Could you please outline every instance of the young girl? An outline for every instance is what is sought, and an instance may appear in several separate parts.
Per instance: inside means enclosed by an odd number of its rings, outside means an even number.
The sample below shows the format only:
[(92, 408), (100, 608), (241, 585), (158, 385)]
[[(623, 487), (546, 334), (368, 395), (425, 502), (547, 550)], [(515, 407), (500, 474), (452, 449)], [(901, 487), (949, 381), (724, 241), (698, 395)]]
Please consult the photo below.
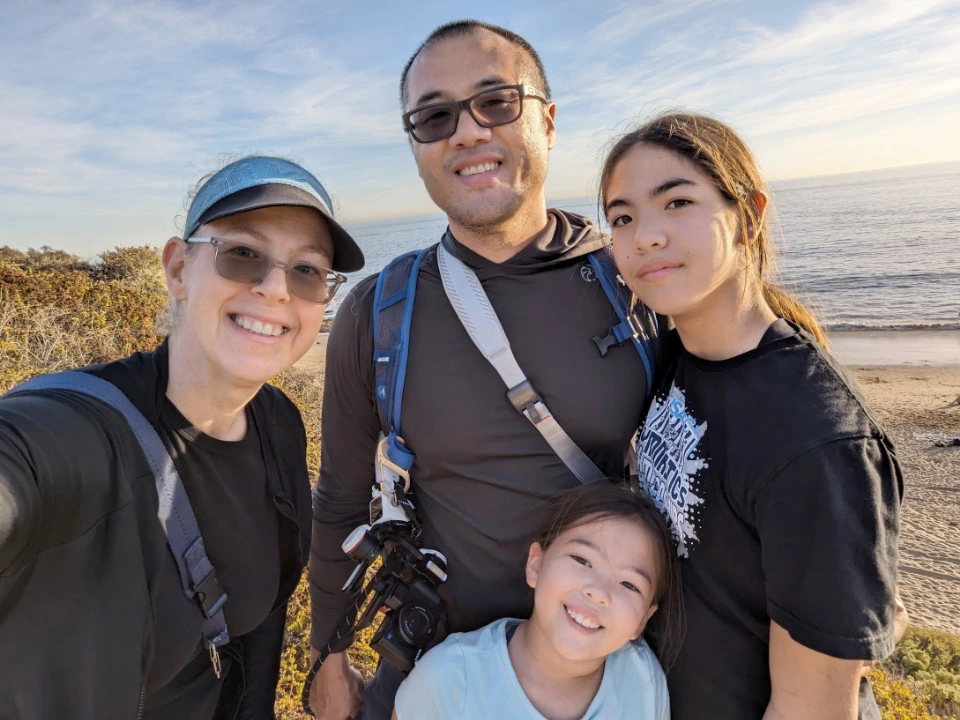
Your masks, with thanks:
[(740, 138), (723, 124), (701, 115), (663, 115), (621, 138), (609, 153), (601, 177), (602, 203), (612, 231), (615, 256), (624, 282), (655, 312), (672, 317), (680, 347), (677, 359), (649, 409), (638, 448), (641, 483), (670, 522), (682, 557), (683, 594), (687, 626), (684, 644), (669, 677), (674, 720), (710, 717), (747, 720), (801, 718), (824, 720), (880, 717), (867, 684), (860, 681), (863, 661), (885, 657), (893, 648), (897, 545), (902, 476), (892, 445), (825, 346), (824, 335), (807, 309), (766, 280), (774, 271), (767, 223), (768, 196), (754, 160)]
[(423, 657), (399, 689), (393, 718), (401, 720), (596, 720), (602, 719), (667, 720), (670, 716), (665, 677), (656, 658), (641, 637), (650, 617), (659, 609), (666, 617), (660, 639), (661, 655), (667, 662), (678, 644), (679, 572), (669, 529), (655, 507), (645, 497), (612, 482), (581, 486), (553, 500), (546, 519), (530, 548), (526, 566), (527, 583), (534, 589), (534, 608), (530, 620), (502, 619), (473, 632), (453, 634)]

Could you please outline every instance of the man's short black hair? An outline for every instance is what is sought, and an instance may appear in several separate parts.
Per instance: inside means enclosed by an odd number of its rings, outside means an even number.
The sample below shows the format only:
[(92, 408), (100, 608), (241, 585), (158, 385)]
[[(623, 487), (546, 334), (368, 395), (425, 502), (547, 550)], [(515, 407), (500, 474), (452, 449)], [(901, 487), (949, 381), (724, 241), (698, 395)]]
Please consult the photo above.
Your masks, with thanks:
[(525, 39), (513, 32), (502, 27), (475, 20), (468, 19), (448, 23), (438, 27), (425, 39), (409, 59), (402, 72), (400, 84), (400, 99), (402, 108), (406, 110), (406, 86), (409, 70), (420, 53), (437, 42), (444, 39), (472, 34), (480, 30), (486, 30), (503, 37), (518, 48), (523, 64), (531, 63), (534, 74), (533, 83), (548, 101), (551, 96), (549, 86), (541, 59), (536, 51)]

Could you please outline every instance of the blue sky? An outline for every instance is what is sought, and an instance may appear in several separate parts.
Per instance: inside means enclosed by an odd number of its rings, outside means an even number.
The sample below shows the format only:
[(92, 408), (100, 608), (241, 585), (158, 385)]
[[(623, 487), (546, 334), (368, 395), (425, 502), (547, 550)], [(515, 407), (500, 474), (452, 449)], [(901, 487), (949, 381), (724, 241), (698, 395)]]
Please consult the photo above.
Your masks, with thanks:
[(511, 28), (527, 38), (542, 54), (557, 104), (558, 142), (552, 154), (547, 196), (559, 198), (593, 194), (602, 151), (616, 132), (656, 110), (679, 107), (712, 113), (742, 131), (770, 178), (785, 178), (960, 159), (960, 0), (857, 0), (779, 3), (763, 0), (571, 1), (492, 0), (485, 3), (319, 0), (182, 2), (2, 0), (0, 32), (0, 243), (22, 248), (49, 245), (87, 256), (116, 245), (159, 244), (179, 230), (186, 191), (201, 175), (233, 153), (275, 152), (300, 161), (325, 181), (346, 221), (435, 211), (421, 185), (400, 124), (396, 82), (408, 56), (435, 25), (471, 16)]

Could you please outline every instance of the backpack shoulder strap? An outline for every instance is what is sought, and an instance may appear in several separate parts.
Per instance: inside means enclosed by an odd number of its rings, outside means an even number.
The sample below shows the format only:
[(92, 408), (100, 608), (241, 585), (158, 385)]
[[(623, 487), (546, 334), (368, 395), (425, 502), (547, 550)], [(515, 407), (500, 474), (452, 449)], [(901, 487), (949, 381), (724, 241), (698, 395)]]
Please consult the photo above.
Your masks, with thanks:
[(631, 340), (642, 360), (646, 375), (647, 394), (652, 393), (655, 374), (659, 368), (661, 358), (660, 347), (660, 330), (657, 316), (653, 311), (638, 300), (624, 284), (614, 263), (611, 245), (589, 254), (588, 258), (605, 294), (616, 312), (620, 322), (612, 327), (606, 336), (593, 338), (602, 355), (606, 354), (610, 347)]
[(159, 501), (158, 515), (175, 560), (184, 594), (187, 599), (196, 599), (204, 615), (202, 630), (203, 642), (209, 651), (216, 675), (220, 676), (220, 664), (217, 648), (230, 641), (223, 610), (227, 596), (206, 553), (197, 522), (184, 486), (170, 456), (152, 425), (117, 386), (97, 376), (77, 371), (68, 371), (37, 377), (14, 388), (7, 394), (40, 390), (63, 390), (81, 393), (99, 400), (120, 412), (128, 423), (138, 441), (154, 475)]
[(403, 445), (401, 431), (401, 409), (417, 280), (421, 264), (429, 249), (408, 252), (395, 259), (381, 271), (376, 284), (373, 309), (373, 326), (375, 385), (375, 400), (385, 441), (382, 445), (383, 451), (389, 460), (408, 473), (413, 464), (414, 454)]

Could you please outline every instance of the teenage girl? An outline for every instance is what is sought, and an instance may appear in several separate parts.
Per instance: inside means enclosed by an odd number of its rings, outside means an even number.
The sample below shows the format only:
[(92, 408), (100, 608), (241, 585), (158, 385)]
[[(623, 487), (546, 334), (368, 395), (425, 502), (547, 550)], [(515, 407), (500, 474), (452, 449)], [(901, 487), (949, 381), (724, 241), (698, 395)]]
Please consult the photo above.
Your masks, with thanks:
[(679, 606), (679, 572), (670, 531), (654, 505), (643, 496), (611, 482), (579, 487), (552, 500), (547, 517), (530, 548), (526, 566), (526, 580), (534, 592), (534, 608), (530, 620), (502, 619), (473, 632), (453, 634), (422, 658), (398, 690), (394, 720), (597, 720), (601, 719), (668, 720), (670, 716), (666, 682), (659, 662), (641, 636), (650, 617), (659, 609), (666, 616), (660, 644), (665, 661), (676, 647)]
[(768, 224), (769, 197), (750, 151), (732, 130), (709, 117), (669, 113), (620, 138), (607, 157), (601, 176), (601, 201), (612, 232), (615, 257), (624, 281), (642, 302), (674, 322), (678, 356), (649, 410), (639, 444), (641, 484), (670, 521), (680, 554), (687, 625), (684, 645), (668, 676), (675, 720), (702, 718), (846, 720), (880, 716), (861, 672), (865, 661), (882, 658), (892, 650), (900, 501), (904, 484), (894, 448), (837, 362), (824, 349), (825, 337), (809, 310), (769, 282), (774, 269)]

